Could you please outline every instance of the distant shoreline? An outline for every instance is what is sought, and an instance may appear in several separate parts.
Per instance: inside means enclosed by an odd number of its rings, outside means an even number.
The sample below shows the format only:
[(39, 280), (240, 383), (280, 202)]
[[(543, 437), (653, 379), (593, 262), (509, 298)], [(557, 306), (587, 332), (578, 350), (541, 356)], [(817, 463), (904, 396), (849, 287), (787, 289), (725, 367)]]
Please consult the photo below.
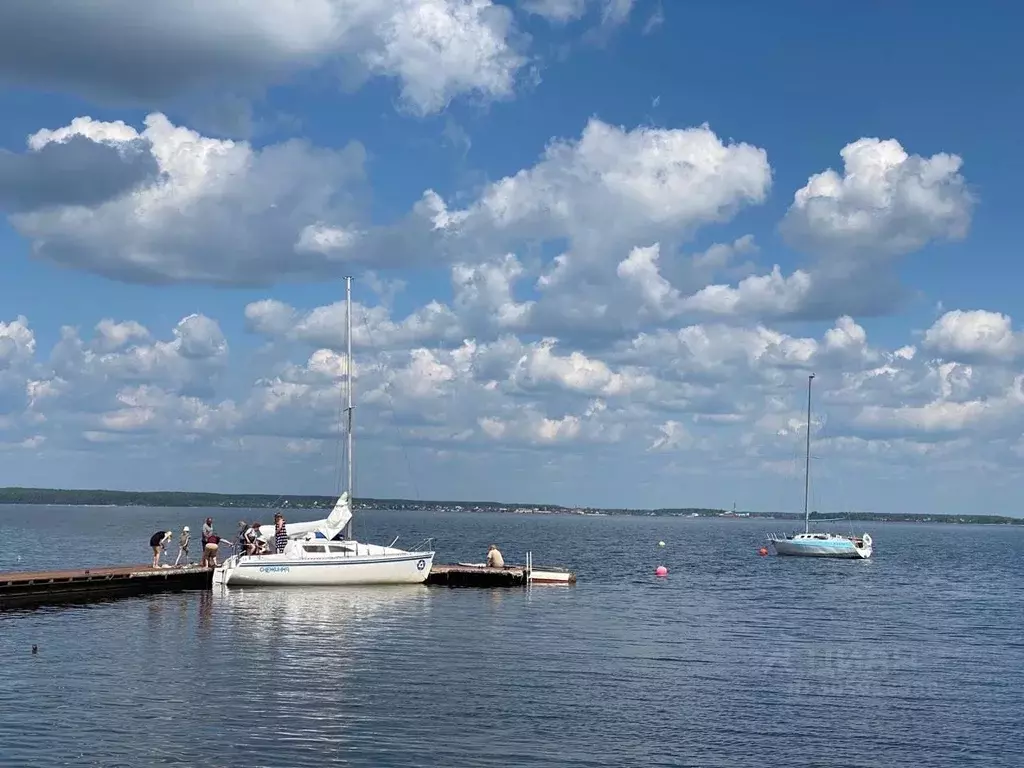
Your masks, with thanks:
[[(257, 509), (293, 508), (298, 509), (330, 509), (336, 501), (336, 496), (202, 493), (179, 491), (130, 491), (7, 487), (0, 489), (0, 505), (46, 505), (108, 507), (191, 507)], [(799, 513), (752, 511), (733, 511), (709, 508), (675, 508), (641, 509), (573, 507), (545, 504), (526, 504), (490, 502), (357, 498), (354, 505), (357, 510), (418, 510), (437, 511), (606, 516), (618, 515), (623, 516), (701, 517), (774, 519), (788, 521), (803, 519)], [(1024, 525), (1024, 518), (993, 515), (950, 515), (907, 513), (890, 514), (853, 511), (827, 514), (812, 513), (812, 519), (830, 520), (840, 516), (843, 521), (1011, 525)]]

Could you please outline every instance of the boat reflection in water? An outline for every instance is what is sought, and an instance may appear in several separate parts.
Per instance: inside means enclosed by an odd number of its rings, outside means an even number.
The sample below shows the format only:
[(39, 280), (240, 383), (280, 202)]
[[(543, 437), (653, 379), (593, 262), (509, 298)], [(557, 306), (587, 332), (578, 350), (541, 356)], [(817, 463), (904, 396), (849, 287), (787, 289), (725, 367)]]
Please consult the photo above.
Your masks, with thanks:
[(285, 643), (295, 650), (316, 645), (315, 652), (309, 656), (312, 663), (324, 652), (318, 641), (327, 640), (341, 654), (359, 644), (359, 639), (377, 636), (397, 624), (408, 625), (410, 619), (421, 620), (429, 610), (429, 587), (418, 585), (359, 586), (343, 590), (327, 587), (309, 587), (299, 590), (286, 587), (262, 587), (250, 589), (215, 587), (213, 591), (215, 611), (229, 614), (232, 625), (244, 625), (244, 635), (258, 643), (269, 641), (279, 648)]
[(436, 670), (421, 663), (424, 642), (428, 642), (431, 589), (422, 585), (354, 587), (341, 590), (332, 587), (295, 589), (286, 587), (214, 588), (213, 607), (218, 634), (206, 656), (211, 667), (227, 667), (236, 687), (226, 710), (240, 708), (257, 727), (246, 726), (245, 763), (252, 765), (324, 766), (347, 765), (356, 753), (368, 765), (394, 765), (387, 753), (391, 743), (366, 743), (360, 736), (367, 722), (383, 722), (390, 728), (405, 727), (399, 720), (427, 710)]

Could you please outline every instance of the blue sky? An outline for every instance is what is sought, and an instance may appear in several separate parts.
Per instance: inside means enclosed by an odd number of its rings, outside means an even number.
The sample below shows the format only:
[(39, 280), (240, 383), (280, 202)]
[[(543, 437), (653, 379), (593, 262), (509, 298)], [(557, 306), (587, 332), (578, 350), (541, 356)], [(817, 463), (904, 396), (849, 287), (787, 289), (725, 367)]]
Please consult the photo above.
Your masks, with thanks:
[(683, 2), (608, 0), (312, 0), (298, 9), (283, 1), (146, 6), (112, 0), (58, 12), (46, 1), (0, 9), (0, 248), (7, 266), (0, 293), (0, 484), (283, 492), (337, 490), (337, 408), (346, 371), (341, 334), (343, 275), (355, 275), (358, 495), (523, 500), (593, 505), (799, 508), (802, 405), (808, 372), (815, 371), (815, 503), (825, 509), (1020, 512), (1024, 339), (1015, 322), (1017, 124), (1021, 63), (1011, 20), (970, 5), (951, 15), (925, 3)]

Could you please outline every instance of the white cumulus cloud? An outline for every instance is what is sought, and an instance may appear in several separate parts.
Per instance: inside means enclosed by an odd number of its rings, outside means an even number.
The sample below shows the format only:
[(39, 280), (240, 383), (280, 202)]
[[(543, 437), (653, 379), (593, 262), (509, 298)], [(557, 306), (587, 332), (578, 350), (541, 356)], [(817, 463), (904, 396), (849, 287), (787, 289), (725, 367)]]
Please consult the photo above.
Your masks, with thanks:
[(1005, 314), (980, 310), (967, 311), (956, 310), (944, 313), (926, 332), (923, 341), (926, 348), (952, 360), (966, 360), (986, 358), (1011, 362), (1024, 352), (1024, 335), (1013, 330), (1011, 318)]
[(845, 169), (842, 175), (831, 169), (816, 174), (796, 193), (783, 225), (783, 231), (795, 245), (826, 255), (854, 253), (869, 257), (901, 255), (919, 249), (934, 240), (964, 237), (969, 226), (974, 199), (960, 170), (964, 161), (957, 155), (942, 153), (927, 157), (908, 154), (898, 141), (861, 138), (840, 150)]

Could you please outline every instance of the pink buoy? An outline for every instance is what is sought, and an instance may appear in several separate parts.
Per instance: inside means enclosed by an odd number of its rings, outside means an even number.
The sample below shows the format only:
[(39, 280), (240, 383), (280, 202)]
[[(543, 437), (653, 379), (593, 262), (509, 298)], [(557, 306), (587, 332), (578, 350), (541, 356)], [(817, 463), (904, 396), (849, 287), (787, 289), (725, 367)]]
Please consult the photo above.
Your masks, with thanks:
[(655, 572), (656, 576), (662, 577), (667, 576), (668, 572), (667, 567), (661, 565), (656, 568)]

